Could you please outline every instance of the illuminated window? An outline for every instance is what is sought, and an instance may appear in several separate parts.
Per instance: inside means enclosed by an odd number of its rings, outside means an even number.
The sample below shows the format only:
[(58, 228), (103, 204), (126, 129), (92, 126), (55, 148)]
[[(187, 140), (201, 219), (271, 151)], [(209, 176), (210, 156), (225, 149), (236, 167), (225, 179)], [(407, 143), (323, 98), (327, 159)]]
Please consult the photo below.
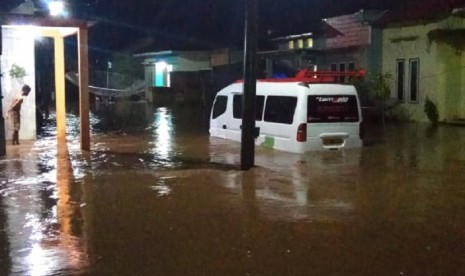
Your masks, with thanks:
[(308, 38), (306, 42), (307, 42), (307, 48), (313, 48), (313, 39), (312, 38)]
[(157, 87), (170, 87), (171, 85), (171, 80), (170, 75), (173, 69), (173, 66), (164, 62), (157, 62), (156, 64), (155, 62), (155, 67), (154, 86)]
[(294, 41), (290, 40), (292, 41), (289, 41), (289, 49), (294, 49)]
[(303, 39), (299, 39), (297, 42), (299, 50), (300, 48), (301, 50), (304, 46)]

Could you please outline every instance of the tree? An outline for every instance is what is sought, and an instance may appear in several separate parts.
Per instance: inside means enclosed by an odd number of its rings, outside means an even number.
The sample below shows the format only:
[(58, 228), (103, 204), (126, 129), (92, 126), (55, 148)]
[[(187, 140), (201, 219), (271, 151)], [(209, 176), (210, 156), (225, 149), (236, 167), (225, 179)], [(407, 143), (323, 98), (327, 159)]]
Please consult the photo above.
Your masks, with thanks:
[(379, 74), (375, 75), (368, 79), (362, 78), (353, 78), (352, 83), (357, 89), (362, 106), (370, 106), (378, 108), (380, 110), (383, 126), (385, 123), (386, 111), (392, 107), (388, 103), (391, 92), (388, 83), (389, 80), (392, 76), (388, 73), (383, 74)]
[(388, 80), (392, 78), (391, 74), (390, 73), (386, 73), (384, 74), (378, 74), (374, 76), (371, 82), (372, 82), (372, 94), (374, 98), (375, 103), (380, 107), (383, 125), (385, 125), (385, 115), (388, 108), (391, 108), (388, 104), (388, 100), (390, 96), (391, 92), (388, 84)]

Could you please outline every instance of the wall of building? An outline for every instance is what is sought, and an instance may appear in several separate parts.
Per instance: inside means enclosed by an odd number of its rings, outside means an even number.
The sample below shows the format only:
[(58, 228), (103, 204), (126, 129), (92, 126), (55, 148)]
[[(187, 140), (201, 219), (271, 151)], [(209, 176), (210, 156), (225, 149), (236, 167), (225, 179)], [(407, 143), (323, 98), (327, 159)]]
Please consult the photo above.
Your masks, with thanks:
[(331, 70), (331, 64), (337, 64), (339, 67), (339, 64), (344, 63), (346, 67), (346, 70), (348, 70), (348, 63), (354, 63), (356, 69), (362, 68), (368, 70), (367, 65), (368, 67), (367, 58), (368, 57), (367, 50), (367, 46), (360, 46), (360, 47), (335, 50), (325, 52), (324, 58), (324, 62), (319, 64), (321, 70)]
[[(384, 28), (383, 33), (383, 72), (392, 74), (392, 79), (390, 80), (391, 96), (397, 99), (396, 78), (396, 61), (403, 58), (406, 63), (406, 81), (405, 85), (406, 97), (398, 109), (397, 112), (407, 119), (415, 121), (429, 121), (424, 111), (424, 104), (427, 97), (435, 103), (439, 112), (439, 120), (444, 121), (456, 119), (465, 119), (465, 69), (465, 53), (455, 48), (445, 41), (428, 39), (428, 33), (435, 30), (465, 28), (464, 20), (450, 17), (438, 23), (434, 23), (392, 28)], [(419, 59), (419, 94), (418, 101), (409, 101), (408, 65), (410, 59)]]
[(176, 65), (173, 67), (174, 71), (197, 71), (211, 68), (210, 61), (210, 52), (180, 52), (177, 61)]
[(465, 86), (465, 74), (463, 66), (465, 65), (464, 59), (462, 55), (457, 53), (454, 48), (447, 44), (443, 43), (437, 43), (437, 58), (436, 67), (438, 68), (437, 87), (440, 98), (441, 107), (440, 110), (440, 114), (443, 119), (448, 120), (460, 118), (465, 119), (465, 114), (463, 108), (463, 102), (465, 97), (463, 89)]
[(367, 56), (366, 67), (363, 67), (368, 71), (368, 75), (374, 76), (380, 74), (382, 70), (382, 52), (383, 48), (382, 47), (383, 43), (382, 34), (382, 29), (372, 27), (370, 30), (371, 36), (371, 43), (367, 47)]
[[(383, 51), (382, 58), (383, 62), (382, 71), (385, 74), (391, 74), (392, 78), (388, 81), (391, 92), (391, 97), (397, 100), (396, 76), (397, 60), (405, 60), (405, 79), (404, 83), (405, 99), (396, 109), (396, 115), (404, 119), (418, 121), (429, 121), (424, 112), (424, 103), (427, 96), (432, 100), (437, 103), (440, 108), (440, 113), (444, 114), (444, 110), (441, 102), (440, 91), (437, 90), (438, 76), (438, 68), (436, 64), (436, 48), (434, 44), (430, 44), (427, 38), (427, 33), (435, 28), (435, 24), (391, 28), (385, 28), (383, 31)], [(409, 100), (409, 80), (408, 76), (409, 68), (409, 61), (413, 59), (419, 59), (420, 68), (419, 79), (419, 90), (418, 101), (413, 102)]]
[[(437, 49), (437, 53), (435, 65), (438, 67), (438, 91), (441, 92), (443, 106), (441, 114), (445, 120), (465, 119), (465, 47), (462, 42), (456, 47), (450, 43), (457, 39), (461, 40), (463, 38), (457, 37), (443, 37), (443, 39), (436, 40), (433, 42)], [(465, 20), (462, 18), (452, 16), (436, 24), (438, 29), (446, 30), (451, 29), (458, 30), (462, 30), (462, 34), (458, 35), (462, 37), (465, 33)]]
[[(20, 139), (24, 139), (29, 140), (36, 139), (36, 105), (35, 100), (36, 96), (35, 81), (35, 64), (34, 41), (34, 37), (22, 30), (9, 28), (3, 26), (3, 33), (2, 37), (3, 47), (3, 52), (1, 58), (1, 70), (3, 73), (1, 80), (3, 100), (2, 105), (5, 116), (13, 97), (20, 92), (23, 83), (29, 85), (32, 89), (29, 95), (24, 102), (21, 109), (21, 128), (19, 134)], [(14, 64), (25, 69), (27, 75), (21, 80), (17, 80), (10, 77), (9, 72)], [(5, 131), (7, 139), (11, 139), (11, 133), (8, 120), (5, 120)]]
[(146, 99), (151, 102), (153, 101), (153, 97), (151, 89), (153, 86), (153, 80), (155, 73), (155, 68), (154, 64), (149, 63), (144, 65), (144, 79), (146, 83), (146, 87), (145, 96)]

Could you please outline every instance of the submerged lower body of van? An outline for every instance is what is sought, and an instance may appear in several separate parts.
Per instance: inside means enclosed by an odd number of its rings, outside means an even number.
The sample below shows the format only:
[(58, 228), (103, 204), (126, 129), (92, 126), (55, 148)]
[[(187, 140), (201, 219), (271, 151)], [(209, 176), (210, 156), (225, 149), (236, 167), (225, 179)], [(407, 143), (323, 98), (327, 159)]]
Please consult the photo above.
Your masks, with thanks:
[[(255, 144), (262, 147), (296, 153), (303, 153), (313, 151), (335, 150), (361, 148), (362, 144), (362, 140), (360, 137), (360, 123), (343, 124), (345, 123), (337, 124), (302, 124), (296, 127), (288, 126), (275, 126), (271, 127), (267, 126), (257, 126), (259, 134), (255, 140)], [(241, 142), (241, 132), (239, 128), (238, 130), (210, 127), (210, 136)]]

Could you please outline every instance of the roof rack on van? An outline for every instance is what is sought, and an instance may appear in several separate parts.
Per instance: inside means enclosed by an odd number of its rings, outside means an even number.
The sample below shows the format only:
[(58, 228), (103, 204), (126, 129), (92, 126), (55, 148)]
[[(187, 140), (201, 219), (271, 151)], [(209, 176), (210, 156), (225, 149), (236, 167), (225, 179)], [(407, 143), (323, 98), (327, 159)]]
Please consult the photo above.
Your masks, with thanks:
[[(357, 77), (363, 77), (367, 74), (366, 70), (360, 69), (361, 70), (340, 72), (338, 71), (312, 71), (307, 69), (303, 69), (298, 72), (295, 77), (291, 78), (275, 78), (261, 79), (257, 79), (258, 82), (291, 82), (314, 83), (333, 83), (344, 82), (346, 78)], [(243, 82), (243, 80), (236, 81), (239, 83)]]
[(308, 82), (337, 82), (342, 79), (346, 77), (363, 77), (367, 74), (366, 70), (360, 69), (361, 70), (341, 72), (337, 71), (312, 71), (307, 69), (303, 69), (298, 72), (295, 78), (297, 81)]

